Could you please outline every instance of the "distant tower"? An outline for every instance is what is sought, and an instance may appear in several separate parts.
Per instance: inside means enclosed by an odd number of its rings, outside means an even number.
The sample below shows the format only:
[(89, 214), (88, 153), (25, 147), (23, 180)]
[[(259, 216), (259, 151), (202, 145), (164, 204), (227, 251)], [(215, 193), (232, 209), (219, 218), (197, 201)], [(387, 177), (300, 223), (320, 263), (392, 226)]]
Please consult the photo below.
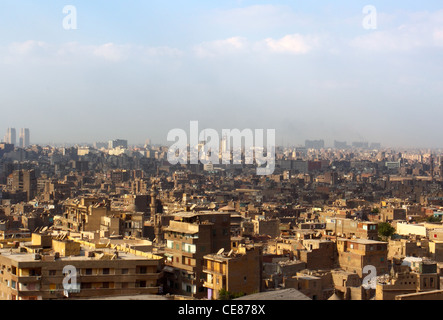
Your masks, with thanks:
[(434, 178), (434, 159), (432, 153), (430, 156), (430, 171), (432, 179)]
[(153, 217), (155, 238), (157, 243), (161, 243), (163, 240), (162, 223), (161, 218), (161, 214), (157, 212), (157, 195), (158, 193), (156, 188), (154, 184), (151, 189), (151, 193), (150, 194), (151, 198), (150, 209), (151, 217)]
[(5, 142), (9, 144), (13, 144), (16, 145), (16, 132), (15, 128), (8, 128), (7, 131), (5, 138)]
[(28, 128), (22, 128), (20, 131), (20, 136), (19, 141), (20, 141), (19, 145), (21, 148), (25, 148), (29, 146), (30, 144), (30, 132)]

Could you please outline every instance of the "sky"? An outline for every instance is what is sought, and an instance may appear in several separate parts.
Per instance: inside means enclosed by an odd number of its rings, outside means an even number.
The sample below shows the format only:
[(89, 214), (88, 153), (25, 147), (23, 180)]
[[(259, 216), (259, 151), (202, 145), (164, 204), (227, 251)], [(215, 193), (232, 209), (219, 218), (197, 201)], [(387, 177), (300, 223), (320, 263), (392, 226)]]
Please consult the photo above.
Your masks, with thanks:
[[(205, 1), (91, 0), (1, 0), (0, 8), (0, 139), (8, 127), (29, 128), (31, 132), (31, 143), (90, 143), (120, 138), (137, 145), (148, 139), (155, 143), (166, 144), (169, 130), (179, 128), (189, 132), (190, 121), (199, 121), (199, 128), (228, 129), (276, 129), (277, 145), (302, 145), (306, 139), (324, 139), (327, 145), (332, 145), (334, 140), (380, 142), (383, 146), (402, 147), (442, 148), (441, 123), (443, 116), (443, 1), (327, 1), (281, 1), (217, 0)], [(74, 7), (75, 11), (63, 11), (66, 6)], [(371, 11), (362, 10), (370, 4)]]

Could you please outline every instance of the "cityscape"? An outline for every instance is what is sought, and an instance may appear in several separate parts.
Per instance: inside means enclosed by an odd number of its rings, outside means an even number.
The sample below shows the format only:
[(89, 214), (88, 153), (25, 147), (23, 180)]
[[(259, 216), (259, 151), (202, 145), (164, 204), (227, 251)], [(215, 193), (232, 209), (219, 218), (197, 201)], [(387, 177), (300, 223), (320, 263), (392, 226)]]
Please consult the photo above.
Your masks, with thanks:
[[(132, 146), (124, 138), (84, 146), (60, 147), (31, 145), (16, 148), (12, 143), (14, 129), (9, 128), (6, 135), (8, 142), (0, 143), (1, 220), (0, 224), (1, 298), (9, 300), (84, 299), (136, 296), (151, 299), (219, 300), (246, 299), (322, 300), (404, 300), (441, 299), (440, 278), (443, 260), (443, 152), (429, 150), (398, 150), (381, 147), (380, 143), (336, 142), (334, 147), (326, 148), (323, 141), (306, 140), (305, 146), (275, 148), (275, 171), (270, 175), (257, 176), (254, 164), (172, 164), (167, 160), (168, 146), (152, 145), (148, 138), (144, 146)], [(74, 268), (75, 282), (72, 277), (66, 268)], [(29, 144), (30, 130), (21, 130), (27, 134), (25, 139)]]
[(443, 9), (437, 1), (395, 3), (391, 1), (310, 3), (281, 0), (272, 2), (251, 0), (164, 2), (134, 0), (130, 2), (77, 0), (70, 4), (6, 0), (0, 6), (0, 190), (0, 300), (107, 301), (125, 300), (152, 301), (172, 316), (224, 316), (278, 317), (276, 311), (286, 313), (291, 305), (273, 305), (290, 301), (402, 301), (443, 300), (443, 148), (441, 132)]

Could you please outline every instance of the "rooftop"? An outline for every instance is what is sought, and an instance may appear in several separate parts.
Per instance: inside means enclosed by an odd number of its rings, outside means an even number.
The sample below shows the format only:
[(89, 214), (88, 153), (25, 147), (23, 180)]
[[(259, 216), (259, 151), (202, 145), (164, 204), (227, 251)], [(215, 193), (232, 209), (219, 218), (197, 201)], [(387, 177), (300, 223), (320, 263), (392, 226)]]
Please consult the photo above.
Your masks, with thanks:
[(233, 300), (313, 300), (297, 290), (292, 288), (287, 288), (289, 289), (284, 289), (272, 291), (264, 292), (248, 295), (235, 299)]

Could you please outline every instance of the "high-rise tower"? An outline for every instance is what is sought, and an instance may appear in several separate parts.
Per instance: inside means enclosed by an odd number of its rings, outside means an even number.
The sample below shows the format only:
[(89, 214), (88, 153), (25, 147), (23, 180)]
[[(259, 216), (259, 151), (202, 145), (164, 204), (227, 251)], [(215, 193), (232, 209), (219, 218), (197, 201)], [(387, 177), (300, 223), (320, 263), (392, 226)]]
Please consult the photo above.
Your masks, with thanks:
[(28, 128), (23, 128), (20, 130), (19, 145), (21, 148), (25, 148), (29, 146), (30, 144), (30, 132)]
[(5, 142), (9, 144), (13, 144), (16, 145), (16, 132), (15, 128), (8, 128), (5, 137)]

